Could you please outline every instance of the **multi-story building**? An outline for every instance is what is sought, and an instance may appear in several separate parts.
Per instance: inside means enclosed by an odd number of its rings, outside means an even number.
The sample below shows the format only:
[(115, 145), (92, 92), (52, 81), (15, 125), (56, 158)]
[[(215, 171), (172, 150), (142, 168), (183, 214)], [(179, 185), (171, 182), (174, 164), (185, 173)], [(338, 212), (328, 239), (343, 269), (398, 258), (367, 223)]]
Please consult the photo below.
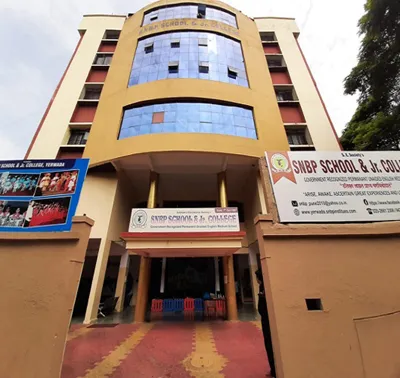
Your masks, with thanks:
[[(90, 165), (77, 212), (95, 219), (76, 305), (86, 311), (85, 322), (95, 320), (102, 291), (111, 290), (119, 297), (118, 310), (124, 308), (124, 298), (136, 307), (135, 319), (142, 321), (150, 299), (163, 295), (198, 295), (199, 291), (220, 291), (227, 296), (229, 319), (237, 318), (236, 304), (252, 303), (257, 290), (253, 275), (257, 266), (258, 242), (254, 222), (256, 216), (267, 212), (258, 163), (266, 150), (341, 150), (331, 122), (298, 42), (299, 30), (294, 19), (263, 17), (252, 19), (222, 2), (210, 0), (190, 1), (168, 0), (153, 3), (132, 15), (86, 15), (79, 28), (80, 39), (66, 70), (53, 96), (26, 155), (29, 159), (90, 157)], [(173, 250), (168, 235), (164, 235), (162, 248), (149, 236), (138, 243), (138, 251), (126, 250), (120, 235), (127, 231), (132, 208), (149, 207), (175, 208), (229, 206), (238, 206), (241, 228), (246, 235), (233, 255), (223, 256), (208, 249), (191, 248), (199, 238), (194, 234), (179, 254)], [(211, 238), (201, 241), (219, 248), (229, 242), (223, 235), (217, 240)]]

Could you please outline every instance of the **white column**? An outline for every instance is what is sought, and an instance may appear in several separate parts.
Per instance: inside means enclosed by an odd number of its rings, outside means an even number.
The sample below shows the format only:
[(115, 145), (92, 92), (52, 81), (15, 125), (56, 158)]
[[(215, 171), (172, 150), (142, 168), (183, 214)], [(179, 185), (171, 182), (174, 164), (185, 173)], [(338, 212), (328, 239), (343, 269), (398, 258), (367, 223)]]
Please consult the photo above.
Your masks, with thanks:
[(219, 266), (219, 261), (218, 257), (214, 257), (215, 276), (215, 295), (216, 293), (221, 291), (220, 287), (220, 283)]
[(166, 263), (166, 258), (163, 258), (162, 263), (161, 279), (160, 288), (160, 293), (164, 293), (165, 289), (165, 281)]

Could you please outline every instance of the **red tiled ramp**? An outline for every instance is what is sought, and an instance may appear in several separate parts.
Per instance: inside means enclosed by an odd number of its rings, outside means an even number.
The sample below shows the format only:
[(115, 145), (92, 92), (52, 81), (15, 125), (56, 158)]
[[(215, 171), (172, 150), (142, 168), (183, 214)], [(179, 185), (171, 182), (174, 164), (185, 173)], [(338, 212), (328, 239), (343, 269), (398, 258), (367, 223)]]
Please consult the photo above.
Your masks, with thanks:
[(93, 328), (89, 331), (67, 342), (61, 376), (61, 378), (75, 378), (85, 376), (87, 370), (91, 369), (129, 336), (133, 332), (140, 326), (136, 324), (122, 324), (112, 328)]
[(210, 325), (214, 336), (216, 349), (218, 353), (229, 360), (222, 372), (228, 378), (264, 378), (269, 371), (267, 357), (263, 341), (261, 330), (250, 322), (221, 322)]
[(158, 323), (149, 331), (143, 339), (121, 363), (115, 370), (112, 375), (113, 378), (144, 377), (153, 378), (189, 378), (190, 376), (183, 367), (182, 362), (192, 350), (192, 346), (194, 325), (187, 323)]

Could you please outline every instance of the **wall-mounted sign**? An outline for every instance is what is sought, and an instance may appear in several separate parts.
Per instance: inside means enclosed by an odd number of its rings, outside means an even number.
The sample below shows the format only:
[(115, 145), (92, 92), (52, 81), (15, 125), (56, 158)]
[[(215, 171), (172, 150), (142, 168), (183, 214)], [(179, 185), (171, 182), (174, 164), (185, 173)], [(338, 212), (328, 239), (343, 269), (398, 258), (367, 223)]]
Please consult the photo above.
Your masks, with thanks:
[(0, 231), (4, 232), (69, 231), (72, 225), (72, 218), (75, 213), (83, 183), (88, 167), (89, 159), (69, 159), (67, 160), (34, 160), (12, 161), (0, 161)]
[(178, 27), (186, 29), (196, 27), (204, 28), (208, 30), (214, 30), (220, 32), (224, 32), (235, 36), (239, 36), (239, 31), (235, 28), (223, 23), (211, 20), (201, 19), (176, 19), (174, 20), (169, 20), (163, 21), (149, 25), (144, 26), (140, 29), (139, 34), (141, 36), (143, 35), (174, 30)]
[(226, 208), (158, 208), (154, 209), (140, 208), (134, 208), (132, 210), (129, 228), (129, 232), (215, 232), (240, 231), (238, 209), (233, 207)]
[(400, 152), (267, 152), (266, 157), (280, 220), (282, 222), (354, 222), (400, 220)]

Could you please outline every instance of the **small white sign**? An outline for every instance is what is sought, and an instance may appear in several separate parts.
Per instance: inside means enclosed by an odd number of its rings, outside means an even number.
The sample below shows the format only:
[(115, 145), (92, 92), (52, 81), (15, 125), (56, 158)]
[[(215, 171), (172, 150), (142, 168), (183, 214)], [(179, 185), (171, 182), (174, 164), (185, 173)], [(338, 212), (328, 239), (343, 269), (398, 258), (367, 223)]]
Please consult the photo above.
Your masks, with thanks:
[(158, 208), (154, 209), (140, 208), (134, 208), (132, 210), (129, 228), (129, 232), (228, 232), (235, 232), (240, 230), (239, 222), (238, 209), (234, 207), (229, 207), (225, 208)]
[(267, 152), (266, 157), (280, 220), (282, 222), (356, 222), (400, 220), (400, 152)]

